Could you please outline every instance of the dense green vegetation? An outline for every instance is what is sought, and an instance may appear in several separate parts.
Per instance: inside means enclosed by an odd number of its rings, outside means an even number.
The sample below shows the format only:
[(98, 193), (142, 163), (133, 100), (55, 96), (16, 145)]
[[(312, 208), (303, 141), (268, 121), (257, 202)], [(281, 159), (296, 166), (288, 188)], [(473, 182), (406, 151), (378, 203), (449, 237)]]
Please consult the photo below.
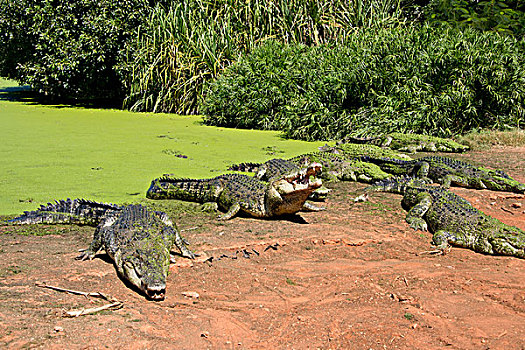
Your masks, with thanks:
[(249, 128), (283, 130), (287, 137), (311, 140), (340, 138), (350, 134), (380, 133), (397, 131), (425, 133), (446, 136), (481, 127), (520, 126), (525, 116), (525, 78), (524, 41), (490, 32), (481, 33), (470, 29), (459, 30), (426, 26), (419, 28), (399, 26), (385, 29), (363, 29), (348, 38), (344, 45), (307, 47), (303, 45), (287, 45), (276, 42), (268, 43), (250, 53), (231, 67), (211, 85), (201, 109), (206, 116), (206, 123), (212, 125)]
[[(27, 102), (6, 101), (6, 89), (16, 84), (0, 79), (0, 124), (2, 132), (0, 147), (2, 162), (0, 169), (0, 215), (18, 213), (24, 210), (32, 210), (49, 200), (82, 197), (100, 201), (121, 203), (141, 200), (153, 179), (165, 173), (171, 173), (181, 177), (211, 177), (225, 172), (228, 165), (249, 160), (263, 161), (274, 155), (289, 157), (313, 150), (323, 144), (281, 139), (276, 132), (223, 129), (201, 125), (201, 117), (159, 114), (133, 113), (125, 111), (76, 108), (65, 106), (44, 106)], [(188, 158), (179, 158), (182, 154)]]
[[(323, 133), (331, 137), (352, 130), (365, 119), (385, 124), (382, 130), (399, 127), (413, 131), (429, 131), (432, 123), (437, 133), (461, 132), (475, 126), (499, 127), (510, 120), (512, 125), (523, 116), (508, 107), (517, 101), (509, 100), (510, 94), (492, 90), (505, 83), (518, 84), (521, 76), (504, 73), (502, 78), (483, 76), (488, 63), (476, 50), (482, 46), (473, 43), (475, 58), (467, 60), (472, 67), (466, 77), (451, 80), (456, 86), (444, 91), (441, 85), (430, 88), (425, 77), (405, 79), (414, 69), (414, 59), (398, 59), (403, 48), (399, 33), (405, 31), (412, 41), (416, 39), (427, 40), (416, 44), (423, 48), (435, 44), (438, 49), (451, 49), (457, 53), (462, 45), (476, 35), (471, 29), (500, 34), (500, 40), (487, 33), (486, 50), (500, 50), (494, 56), (523, 51), (524, 5), (522, 0), (310, 0), (177, 0), (152, 1), (148, 0), (115, 1), (103, 0), (0, 0), (0, 76), (13, 78), (32, 87), (49, 98), (104, 99), (130, 110), (192, 114), (201, 112), (210, 113), (208, 122), (222, 125), (254, 127), (283, 124), (288, 137), (322, 138), (324, 134), (306, 137), (322, 125), (332, 130)], [(380, 70), (392, 69), (392, 76), (403, 80), (393, 83), (394, 79), (382, 80), (380, 92), (355, 90), (378, 83), (364, 81), (344, 92), (336, 86), (342, 80), (330, 72), (333, 81), (308, 87), (308, 95), (287, 105), (278, 122), (272, 121), (273, 105), (270, 114), (256, 101), (240, 101), (262, 110), (257, 122), (253, 114), (245, 121), (224, 122), (230, 112), (216, 110), (220, 102), (214, 97), (216, 107), (211, 107), (209, 97), (199, 112), (199, 102), (207, 92), (206, 87), (228, 67), (247, 55), (247, 60), (266, 51), (258, 47), (270, 40), (289, 45), (291, 51), (304, 50), (302, 62), (312, 53), (325, 67), (336, 54), (358, 44), (380, 48), (380, 55), (392, 61), (375, 65)], [(468, 58), (464, 55), (455, 56), (430, 50), (420, 54), (412, 50), (413, 55), (438, 54), (424, 62), (438, 64)], [(340, 111), (333, 107), (342, 96), (355, 91), (356, 97), (348, 95), (345, 102), (362, 104)], [(371, 66), (367, 56), (352, 55), (354, 66)], [(464, 110), (468, 111), (457, 123), (469, 122), (464, 126), (456, 127), (452, 120)], [(487, 95), (490, 99), (490, 109), (475, 102)], [(428, 24), (446, 33), (442, 37), (430, 31)], [(331, 85), (335, 94), (315, 90)], [(464, 32), (453, 36), (447, 27), (458, 28)], [(398, 40), (391, 45), (377, 36)], [(489, 71), (497, 75), (500, 68), (489, 67)], [(418, 90), (422, 92), (420, 97), (411, 99)], [(444, 103), (442, 114), (436, 103)], [(368, 130), (370, 126), (362, 125), (360, 131)], [(365, 73), (364, 78), (372, 77), (373, 73)], [(458, 63), (454, 69), (464, 69)], [(460, 104), (453, 114), (454, 104)], [(317, 66), (315, 60), (307, 64)], [(346, 68), (342, 62), (336, 67)], [(463, 92), (462, 83), (468, 84)], [(214, 121), (219, 115), (222, 122)], [(215, 84), (210, 95), (215, 94)], [(422, 123), (424, 118), (433, 120)]]
[(426, 20), (431, 23), (448, 23), (455, 27), (468, 27), (478, 29), (483, 31), (487, 30), (519, 36), (525, 35), (525, 2), (521, 0), (478, 0), (474, 1), (464, 0), (430, 0), (424, 9)]

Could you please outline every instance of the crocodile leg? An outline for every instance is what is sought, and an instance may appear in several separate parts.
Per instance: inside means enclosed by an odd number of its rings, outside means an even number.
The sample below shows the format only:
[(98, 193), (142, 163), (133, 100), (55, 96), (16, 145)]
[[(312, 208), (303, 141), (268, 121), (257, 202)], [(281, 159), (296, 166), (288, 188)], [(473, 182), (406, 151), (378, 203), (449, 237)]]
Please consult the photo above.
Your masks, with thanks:
[(228, 210), (225, 214), (221, 215), (219, 215), (218, 220), (224, 220), (222, 221), (228, 220), (232, 218), (240, 211), (241, 207), (239, 203), (234, 203)]
[(174, 228), (175, 232), (175, 236), (174, 243), (176, 247), (180, 250), (182, 256), (187, 258), (194, 259), (195, 259), (195, 255), (191, 250), (190, 251), (186, 245), (185, 240), (181, 237), (179, 232), (178, 229)]
[(426, 193), (420, 193), (417, 197), (418, 200), (416, 205), (413, 206), (408, 212), (406, 219), (407, 223), (415, 230), (421, 229), (421, 230), (425, 231), (428, 229), (427, 224), (423, 217), (432, 205), (432, 198), (430, 194)]
[(372, 180), (372, 178), (364, 174), (360, 174), (357, 178), (362, 181), (365, 182), (371, 182)]
[(448, 174), (450, 175), (447, 175), (440, 181), (441, 185), (445, 188), (450, 188), (452, 183), (453, 183), (461, 187), (468, 187), (468, 181), (467, 179), (460, 176), (454, 175)]
[(430, 164), (428, 162), (422, 161), (424, 162), (418, 162), (415, 167), (419, 169), (416, 172), (415, 170), (415, 175), (419, 178), (426, 179), (424, 180), (428, 179), (428, 176), (430, 168)]
[(339, 180), (344, 181), (357, 181), (357, 177), (355, 173), (352, 169), (348, 168), (344, 168), (338, 177)]
[(390, 136), (388, 134), (385, 138), (385, 139), (381, 145), (381, 147), (389, 147), (391, 144), (393, 140), (394, 139)]
[(205, 202), (207, 203), (203, 203), (201, 207), (201, 210), (205, 212), (214, 212), (218, 211), (218, 204), (215, 202)]
[(451, 244), (452, 245), (460, 246), (465, 247), (467, 243), (463, 239), (462, 241), (458, 235), (445, 230), (440, 230), (435, 232), (433, 236), (432, 243), (434, 245), (438, 248), (437, 249), (443, 252), (449, 248)]
[(180, 250), (182, 256), (187, 258), (194, 259), (195, 257), (194, 253), (186, 247), (186, 242), (180, 235), (180, 233), (176, 225), (174, 225), (170, 218), (165, 213), (161, 212), (156, 212), (156, 214), (162, 221), (165, 224), (171, 229), (173, 229), (174, 233), (174, 243), (176, 247)]
[(84, 250), (80, 255), (75, 258), (78, 260), (92, 260), (98, 252), (102, 249), (103, 245), (104, 235), (105, 228), (111, 226), (115, 222), (116, 218), (114, 217), (110, 217), (100, 223), (95, 230), (93, 239), (88, 249)]

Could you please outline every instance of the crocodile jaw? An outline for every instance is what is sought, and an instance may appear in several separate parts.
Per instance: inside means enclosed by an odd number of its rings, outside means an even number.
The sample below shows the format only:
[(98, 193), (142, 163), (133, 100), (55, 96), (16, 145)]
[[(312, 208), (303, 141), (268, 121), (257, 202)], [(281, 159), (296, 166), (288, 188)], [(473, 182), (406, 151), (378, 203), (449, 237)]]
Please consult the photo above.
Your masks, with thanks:
[(167, 273), (169, 266), (169, 251), (164, 254), (153, 251), (147, 251), (141, 250), (139, 255), (131, 250), (125, 253), (118, 251), (115, 253), (114, 260), (118, 272), (124, 279), (143, 292), (150, 300), (162, 300), (165, 298)]
[(312, 192), (322, 186), (322, 181), (319, 179), (313, 180), (309, 177), (320, 172), (321, 166), (319, 163), (313, 163), (307, 168), (302, 170), (298, 174), (285, 177), (272, 183), (267, 193), (266, 204), (269, 216), (276, 216), (288, 214), (293, 214), (301, 210), (304, 204)]

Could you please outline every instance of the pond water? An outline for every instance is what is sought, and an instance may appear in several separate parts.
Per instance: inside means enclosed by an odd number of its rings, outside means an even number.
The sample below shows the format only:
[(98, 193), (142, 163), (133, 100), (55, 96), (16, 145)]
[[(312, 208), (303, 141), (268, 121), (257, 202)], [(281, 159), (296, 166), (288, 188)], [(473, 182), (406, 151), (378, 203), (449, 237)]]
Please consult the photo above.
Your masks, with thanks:
[(315, 150), (322, 142), (313, 143), (281, 139), (278, 132), (229, 129), (203, 126), (199, 116), (181, 116), (165, 114), (133, 113), (125, 111), (105, 109), (93, 109), (64, 106), (41, 105), (30, 101), (18, 101), (11, 98), (19, 87), (11, 81), (0, 80), (0, 127), (2, 131), (0, 146), (0, 215), (13, 214), (26, 210), (35, 210), (39, 204), (58, 199), (82, 197), (99, 201), (118, 203), (135, 201), (143, 198), (152, 179), (168, 172), (180, 177), (212, 177), (224, 172), (228, 165), (238, 162), (261, 161), (274, 157), (287, 157)]

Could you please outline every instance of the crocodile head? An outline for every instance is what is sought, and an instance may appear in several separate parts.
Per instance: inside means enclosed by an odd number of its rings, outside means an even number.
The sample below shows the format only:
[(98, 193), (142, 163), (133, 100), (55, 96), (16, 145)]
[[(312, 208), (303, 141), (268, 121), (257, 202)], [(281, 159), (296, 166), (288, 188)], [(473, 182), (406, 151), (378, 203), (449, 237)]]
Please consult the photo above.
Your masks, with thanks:
[(117, 270), (123, 279), (127, 281), (140, 290), (149, 298), (153, 300), (163, 300), (165, 296), (166, 286), (166, 281), (170, 260), (170, 255), (169, 248), (172, 244), (165, 242), (164, 238), (159, 236), (151, 240), (144, 240), (134, 241), (117, 251), (114, 257), (115, 263)]
[(486, 189), (500, 191), (505, 191), (517, 193), (525, 193), (525, 184), (521, 183), (518, 181), (512, 178), (500, 170), (488, 170), (488, 176), (481, 179), (482, 184)]
[(491, 246), (492, 250), (494, 254), (503, 255), (513, 256), (525, 259), (525, 232), (518, 228), (511, 226), (501, 224), (496, 233), (489, 236), (488, 238), (488, 242)]
[(271, 181), (268, 186), (268, 191), (266, 197), (266, 206), (272, 216), (289, 214), (293, 214), (301, 210), (304, 204), (312, 192), (322, 186), (322, 181), (317, 179), (310, 178), (320, 173), (322, 169), (322, 165), (318, 163), (312, 163), (307, 167), (299, 170), (279, 177)]

